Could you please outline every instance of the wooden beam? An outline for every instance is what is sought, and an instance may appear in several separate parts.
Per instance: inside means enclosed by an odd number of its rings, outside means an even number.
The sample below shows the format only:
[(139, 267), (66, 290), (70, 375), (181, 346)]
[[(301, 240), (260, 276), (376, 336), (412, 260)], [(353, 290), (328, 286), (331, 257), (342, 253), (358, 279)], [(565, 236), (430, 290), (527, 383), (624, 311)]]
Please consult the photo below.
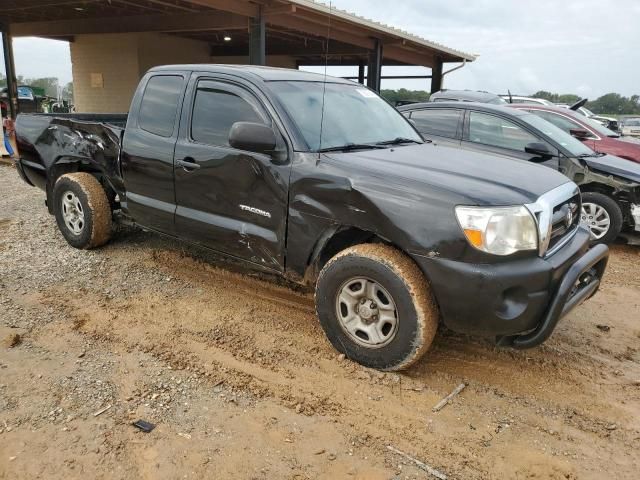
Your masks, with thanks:
[[(301, 43), (298, 45), (288, 45), (276, 44), (267, 39), (266, 48), (266, 55), (273, 55), (308, 56), (324, 56), (326, 53), (326, 47), (322, 45), (309, 45), (306, 47)], [(211, 56), (236, 56), (247, 55), (250, 46), (246, 45), (215, 45), (210, 47)], [(329, 45), (329, 56), (367, 55), (369, 50), (360, 47), (349, 45), (337, 45), (335, 46)]]
[(385, 46), (384, 53), (384, 58), (392, 59), (410, 65), (430, 67), (435, 63), (434, 56), (427, 53), (420, 53), (416, 51), (396, 45)]
[(436, 59), (432, 69), (431, 90), (432, 94), (437, 92), (442, 89), (443, 72), (443, 64), (440, 59)]
[(290, 5), (282, 6), (265, 8), (263, 15), (266, 16), (271, 16), (282, 15), (295, 14), (297, 11), (297, 6), (292, 4)]
[(196, 9), (192, 8), (185, 7), (183, 6), (167, 0), (145, 0), (151, 3), (175, 9), (189, 12), (193, 12), (197, 11)]
[[(298, 9), (296, 15), (268, 18), (267, 22), (271, 24), (295, 29), (325, 38), (329, 34), (332, 39), (374, 50), (376, 43), (376, 39), (369, 37), (369, 31), (333, 18), (329, 26), (329, 18), (314, 15), (310, 12)], [(406, 64), (430, 67), (433, 63), (433, 55), (419, 53), (407, 45), (399, 44), (397, 39), (381, 38), (384, 48), (384, 57)], [(389, 40), (389, 46), (386, 45)]]
[(201, 13), (143, 15), (137, 15), (122, 17), (89, 18), (81, 19), (16, 23), (11, 26), (13, 36), (70, 36), (80, 34), (95, 34), (141, 32), (179, 32), (225, 29), (234, 29), (247, 28), (247, 20), (243, 17), (228, 13)]
[[(304, 19), (298, 15), (291, 15), (289, 16), (277, 16), (267, 18), (267, 24), (288, 28), (323, 38), (327, 38), (328, 26), (324, 26)], [(331, 39), (357, 46), (369, 49), (375, 48), (375, 43), (373, 39), (342, 31), (332, 29), (330, 33)]]
[(259, 13), (259, 6), (244, 0), (186, 0), (190, 3), (201, 6), (212, 8), (219, 10), (233, 13), (250, 17), (256, 17)]

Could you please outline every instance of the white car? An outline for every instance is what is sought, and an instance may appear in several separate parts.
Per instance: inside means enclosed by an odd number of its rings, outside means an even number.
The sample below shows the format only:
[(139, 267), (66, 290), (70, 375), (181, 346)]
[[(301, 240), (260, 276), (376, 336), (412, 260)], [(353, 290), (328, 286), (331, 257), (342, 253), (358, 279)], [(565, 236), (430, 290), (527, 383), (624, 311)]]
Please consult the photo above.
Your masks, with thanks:
[(566, 108), (573, 110), (577, 112), (586, 117), (598, 122), (605, 127), (617, 133), (619, 129), (619, 123), (617, 119), (612, 117), (607, 117), (595, 114), (584, 106), (588, 99), (582, 99), (577, 103), (573, 105), (561, 104), (555, 104), (555, 106)]
[(623, 136), (627, 136), (640, 137), (640, 118), (630, 118), (624, 120), (621, 127), (621, 132)]

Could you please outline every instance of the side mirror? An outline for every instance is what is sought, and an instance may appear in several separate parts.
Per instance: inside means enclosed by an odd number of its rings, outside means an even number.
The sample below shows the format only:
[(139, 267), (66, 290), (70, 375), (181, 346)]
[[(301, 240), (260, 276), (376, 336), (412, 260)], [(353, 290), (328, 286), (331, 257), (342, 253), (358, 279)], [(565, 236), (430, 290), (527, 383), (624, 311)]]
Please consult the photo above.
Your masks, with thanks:
[(525, 145), (525, 152), (540, 157), (543, 161), (549, 159), (553, 157), (553, 155), (546, 144), (541, 142), (533, 142)]
[(584, 129), (571, 129), (570, 132), (571, 135), (579, 140), (585, 140), (591, 137), (591, 133), (588, 131)]
[(250, 122), (235, 122), (230, 130), (229, 137), (229, 145), (234, 148), (257, 153), (268, 154), (272, 153), (276, 148), (276, 137), (271, 127), (263, 124)]

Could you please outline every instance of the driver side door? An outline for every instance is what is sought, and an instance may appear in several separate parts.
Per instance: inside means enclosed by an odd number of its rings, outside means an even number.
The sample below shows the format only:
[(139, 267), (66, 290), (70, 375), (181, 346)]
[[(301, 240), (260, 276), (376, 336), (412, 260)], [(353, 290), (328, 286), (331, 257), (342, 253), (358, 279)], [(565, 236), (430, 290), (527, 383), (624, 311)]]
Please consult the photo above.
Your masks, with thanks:
[(253, 122), (266, 124), (277, 130), (267, 109), (255, 93), (243, 84), (221, 79), (194, 76), (189, 83), (187, 96), (190, 100), (183, 109), (179, 136), (174, 155), (176, 208), (175, 223), (178, 235), (191, 241), (266, 268), (280, 272), (284, 270), (284, 259), (290, 162), (276, 161), (269, 155), (236, 149), (229, 145), (229, 131), (235, 122)]

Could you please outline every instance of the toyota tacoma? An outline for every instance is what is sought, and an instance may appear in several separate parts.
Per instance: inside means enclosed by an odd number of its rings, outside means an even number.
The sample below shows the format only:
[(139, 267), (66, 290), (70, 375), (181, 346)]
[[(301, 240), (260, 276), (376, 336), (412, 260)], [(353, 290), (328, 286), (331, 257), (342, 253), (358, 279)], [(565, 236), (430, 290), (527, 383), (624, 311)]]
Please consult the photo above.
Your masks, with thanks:
[(499, 344), (520, 348), (534, 347), (547, 339), (563, 316), (598, 290), (607, 262), (609, 250), (603, 244), (589, 250), (589, 231), (580, 226), (581, 197), (577, 186), (563, 175), (537, 164), (425, 143), (412, 124), (374, 92), (350, 81), (300, 71), (250, 66), (184, 65), (153, 68), (142, 78), (127, 115), (87, 114), (24, 114), (17, 117), (18, 171), (25, 181), (46, 191), (46, 204), (68, 244), (79, 249), (99, 247), (110, 239), (114, 211), (143, 227), (241, 260), (250, 266), (314, 288), (318, 318), (334, 348), (363, 365), (385, 370), (398, 370), (412, 365), (429, 349), (440, 322), (455, 331), (493, 337)]

